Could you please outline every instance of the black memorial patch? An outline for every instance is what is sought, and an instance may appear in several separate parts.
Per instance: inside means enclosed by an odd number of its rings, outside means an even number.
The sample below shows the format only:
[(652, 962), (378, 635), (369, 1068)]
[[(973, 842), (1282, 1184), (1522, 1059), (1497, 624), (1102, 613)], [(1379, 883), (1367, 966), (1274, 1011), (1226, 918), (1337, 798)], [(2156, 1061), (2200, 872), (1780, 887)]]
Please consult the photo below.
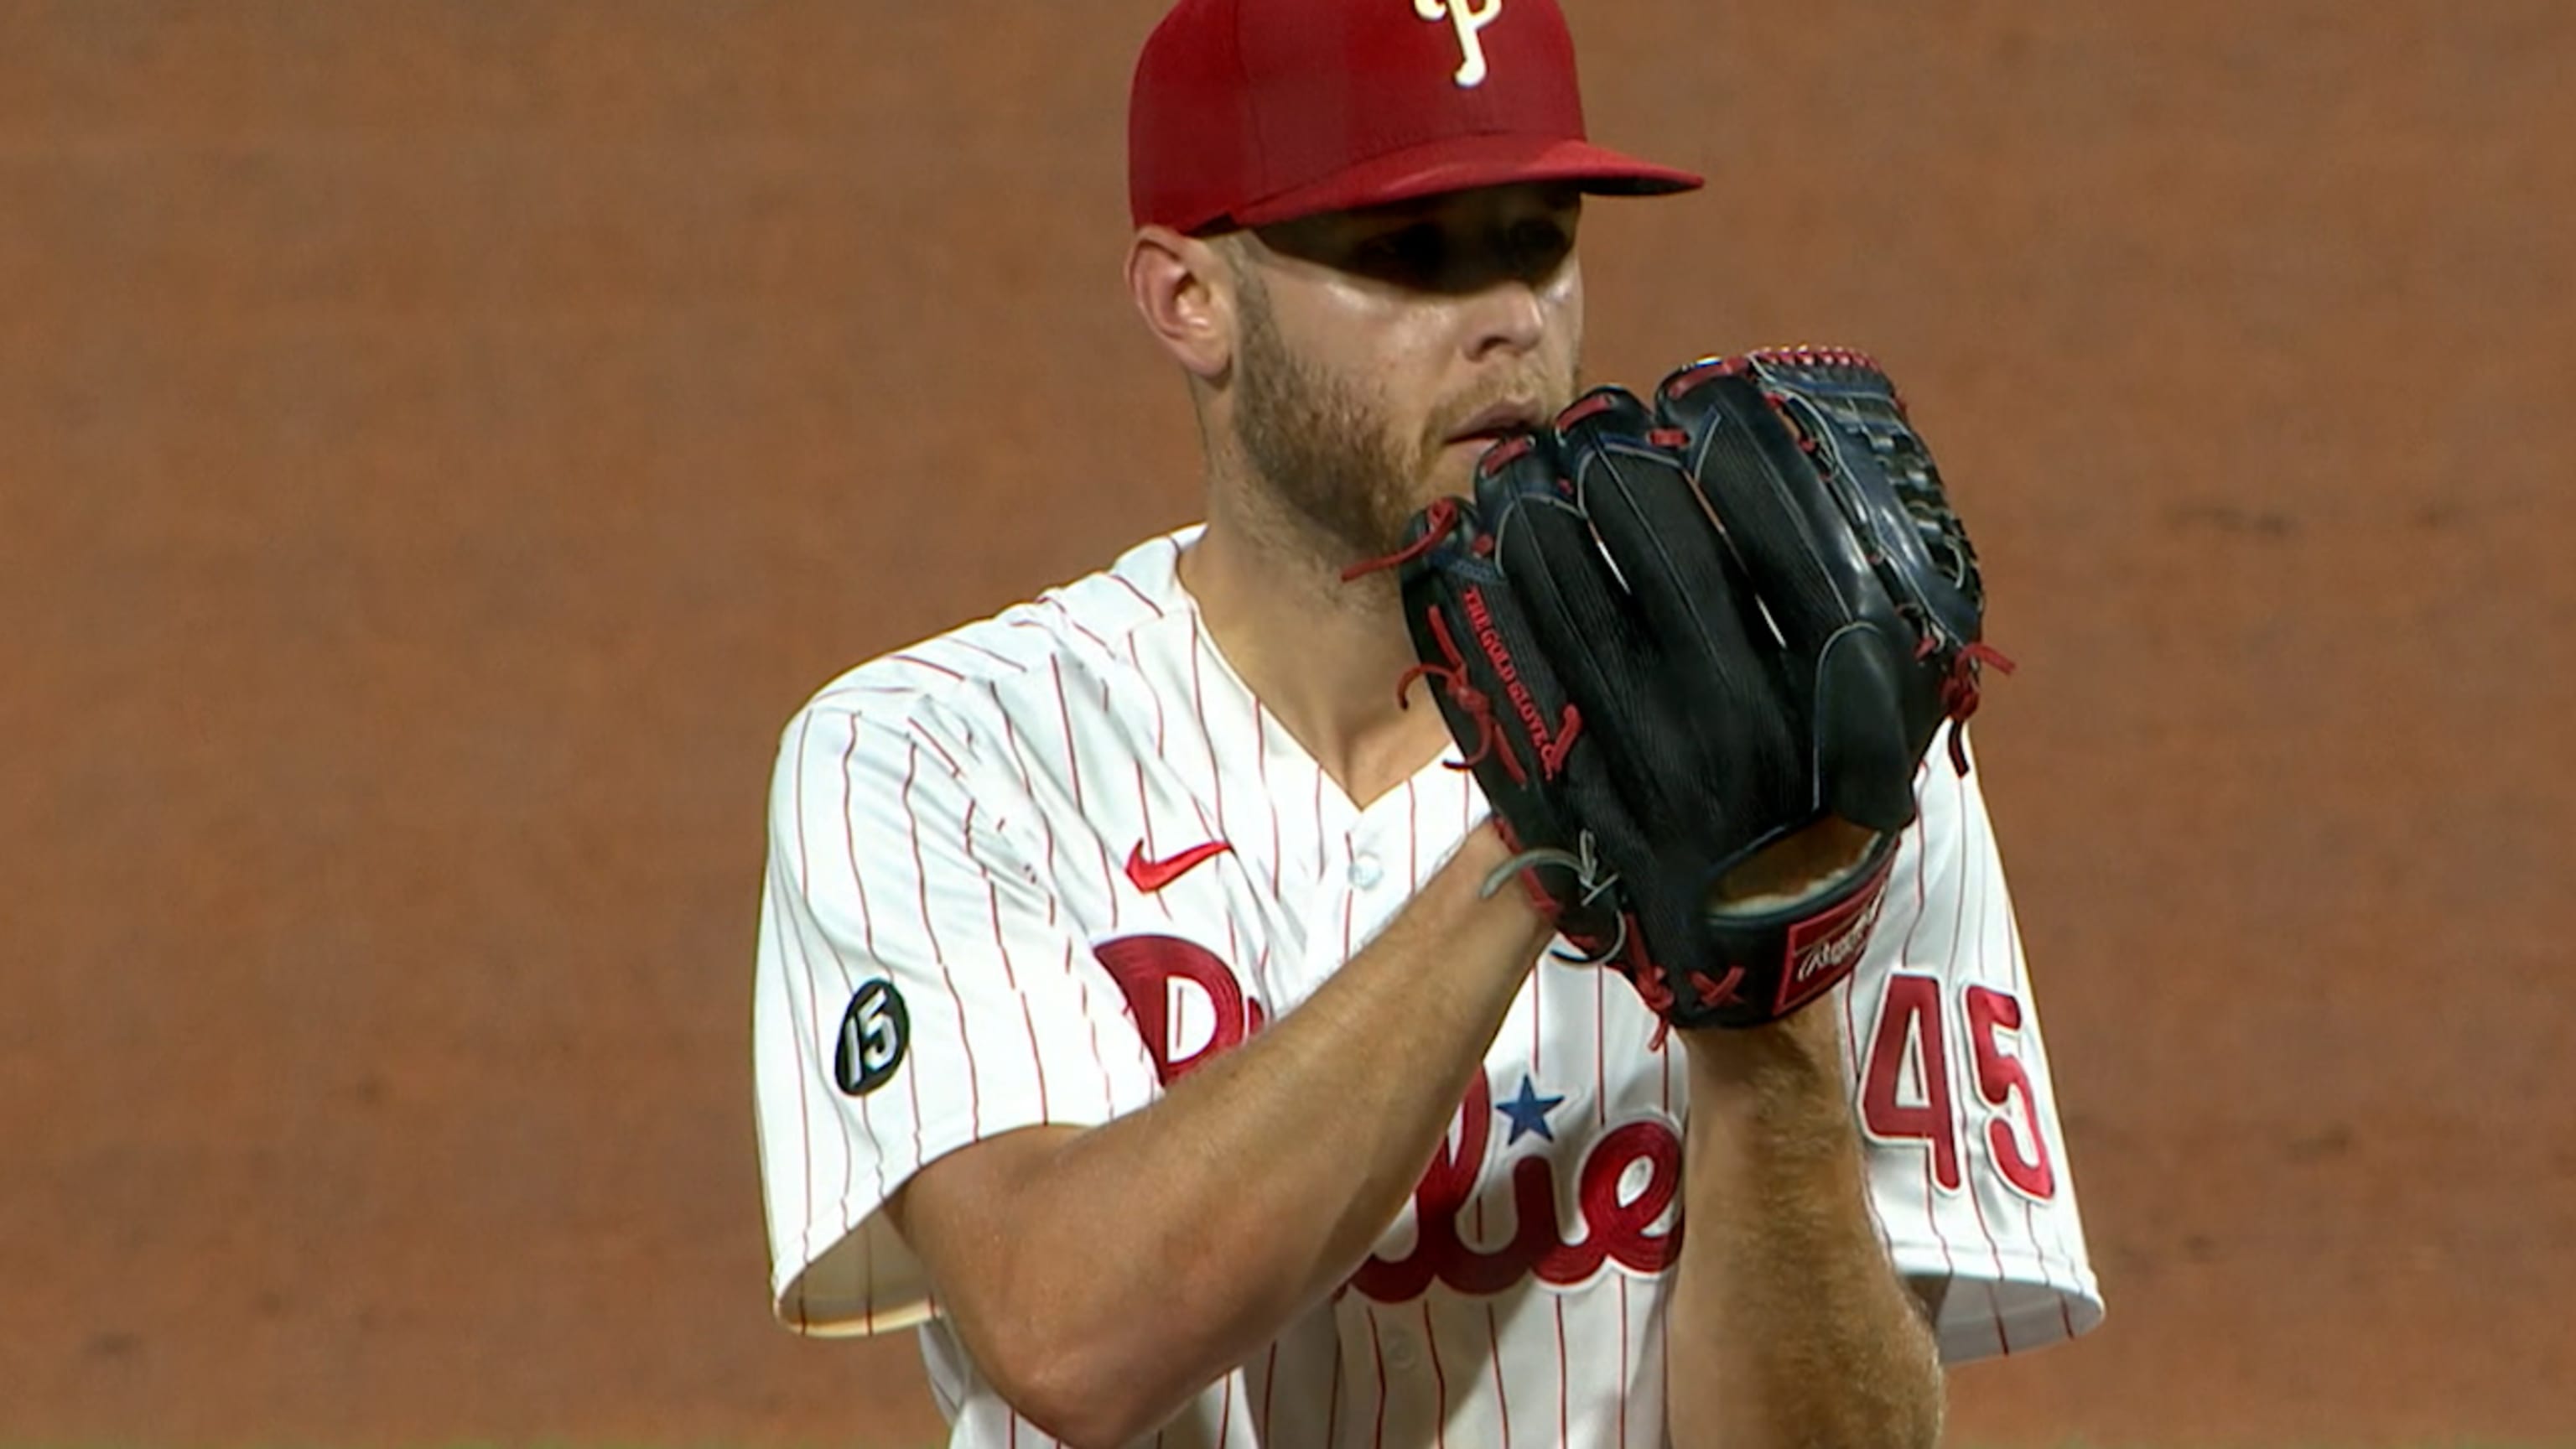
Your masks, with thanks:
[(834, 1061), (836, 1085), (847, 1095), (864, 1096), (885, 1084), (900, 1066), (909, 1047), (909, 1010), (893, 982), (880, 979), (863, 983), (853, 996), (841, 1021)]

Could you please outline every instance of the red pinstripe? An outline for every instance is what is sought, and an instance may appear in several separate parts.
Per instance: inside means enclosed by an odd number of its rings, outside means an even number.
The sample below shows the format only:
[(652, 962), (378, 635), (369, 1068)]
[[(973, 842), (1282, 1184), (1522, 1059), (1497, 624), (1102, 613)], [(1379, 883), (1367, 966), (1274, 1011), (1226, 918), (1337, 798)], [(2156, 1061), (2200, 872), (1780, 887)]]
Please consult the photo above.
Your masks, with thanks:
[(1225, 773), (1216, 757), (1214, 732), (1208, 722), (1202, 672), (1202, 659), (1205, 649), (1200, 618), (1193, 610), (1188, 619), (1191, 631), (1190, 664), (1190, 682), (1193, 711), (1199, 727), (1201, 740), (1207, 751), (1211, 789), (1215, 802), (1217, 834), (1221, 838), (1231, 839), (1225, 808)]
[(1274, 1337), (1265, 1359), (1264, 1382), (1259, 1424), (1259, 1441), (1265, 1446), (1269, 1444), (1271, 1438), (1270, 1429), (1272, 1402), (1277, 1380), (1278, 1341)]
[[(1006, 983), (1020, 1005), (1038, 1092), (1040, 1121), (1052, 1121), (1044, 1057), (1039, 1046), (1027, 994), (1019, 987), (1010, 945), (1001, 922), (997, 888), (988, 870), (985, 877), (991, 926), (997, 954), (1003, 967)], [(970, 798), (963, 834), (970, 861), (974, 859), (972, 838), (977, 802)]]
[[(1065, 939), (1062, 969), (1074, 981), (1088, 1027), (1092, 1051), (1099, 1074), (1104, 1116), (1114, 1113), (1113, 1078), (1100, 1042), (1098, 1013), (1093, 1009), (1088, 984), (1076, 965), (1073, 941)], [(1004, 708), (998, 687), (986, 681), (995, 712), (1003, 722), (1005, 746), (1034, 805), (1037, 787), (1009, 712)], [(1053, 881), (1056, 838), (1052, 824), (1042, 807), (1031, 812), (1038, 825), (1043, 851), (1041, 872), (1046, 881)], [(1047, 912), (1046, 924), (1052, 929), (1059, 927), (1058, 892), (1050, 885), (1044, 890)], [(1023, 1001), (1024, 1019), (1028, 1003)]]
[[(2020, 1199), (2025, 1215), (2025, 1239), (2041, 1269), (2043, 1284), (2053, 1291), (2065, 1334), (2069, 1338), (2075, 1337), (2067, 1300), (2076, 1287), (2071, 1275), (2068, 1284), (2059, 1285), (2055, 1269), (2063, 1244), (2062, 1230), (2057, 1236), (2059, 1253), (2041, 1248), (2036, 1204), (2026, 1196)], [(2051, 1155), (2052, 1160), (2060, 1160), (2055, 1148), (2047, 1142), (2042, 1114), (2037, 1097), (2039, 1087), (2034, 1079), (2029, 1088), (2031, 1095), (2031, 1129), (2039, 1150)], [(2014, 986), (2017, 993), (2026, 979), (2019, 974), (2019, 946), (2016, 932), (2014, 943), (2016, 974)], [(2035, 1015), (2027, 1015), (2024, 1020), (2035, 1023)]]
[[(1913, 959), (1915, 942), (1926, 916), (1929, 830), (1918, 824), (1915, 828), (1918, 835), (1916, 884), (1917, 913), (1900, 948), (1898, 965), (1902, 967)], [(1957, 1274), (1955, 1258), (1939, 1220), (1939, 1201), (1930, 1154), (1922, 1154), (1923, 1188), (1922, 1201), (1928, 1226), (1941, 1253), (1946, 1275), (1955, 1281)], [(1857, 1054), (1862, 1050), (1851, 1015), (1853, 1009), (1851, 995), (1848, 991), (1845, 998), (1847, 1036), (1856, 1055), (1855, 1082), (1861, 1080)], [(1880, 1010), (1883, 1016), (1885, 1009), (1883, 992)]]
[(1489, 1332), (1489, 1359), (1497, 1405), (1497, 1415), (1501, 1430), (1500, 1449), (1510, 1449), (1511, 1441), (1510, 1417), (1505, 1376), (1499, 1352), (1499, 1325), (1493, 1300), (1488, 1298), (1485, 1305), (1485, 1314)]
[(2001, 1312), (2000, 1301), (1993, 1280), (1979, 1280), (1985, 1293), (1989, 1317), (1994, 1327), (2001, 1356), (2008, 1358), (2014, 1353), (2006, 1320)]
[(1629, 1331), (1630, 1326), (1629, 1281), (1619, 1266), (1612, 1265), (1608, 1271), (1619, 1275), (1616, 1280), (1620, 1304), (1619, 1320), (1620, 1362), (1617, 1417), (1619, 1442), (1623, 1449), (1628, 1441), (1628, 1387), (1633, 1377)]
[[(1114, 1079), (1101, 1044), (1099, 1029), (1100, 1016), (1093, 1003), (1088, 984), (1077, 963), (1074, 943), (1068, 938), (1062, 942), (1063, 949), (1061, 969), (1073, 981), (1080, 1007), (1085, 1019), (1102, 1097), (1102, 1114), (1105, 1119), (1115, 1115)], [(1050, 900), (1050, 925), (1053, 917), (1052, 904)]]
[[(2080, 1276), (2073, 1271), (2073, 1255), (2068, 1254), (2062, 1213), (2053, 1210), (2050, 1217), (2055, 1244), (2052, 1251), (2040, 1251), (2035, 1218), (2025, 1222), (2032, 1248), (2042, 1262), (2045, 1280), (2052, 1289), (2059, 1289), (2056, 1302), (2065, 1336), (2071, 1340), (2077, 1334), (2071, 1318), (2070, 1298), (2080, 1290)], [(2005, 903), (2007, 931), (2012, 953), (2013, 988), (2017, 993), (2029, 990), (2030, 981), (2017, 919), (2017, 910), (2008, 894)], [(2068, 1281), (2061, 1287), (2055, 1280), (2054, 1267), (2062, 1262), (2069, 1268)], [(2061, 1160), (2062, 1191), (2072, 1193), (2072, 1182)], [(2033, 1120), (2034, 1132), (2044, 1132), (2035, 1101)], [(2033, 1212), (2032, 1204), (2024, 1201), (2026, 1215)], [(2035, 1005), (2030, 1019), (2036, 1024)], [(2062, 1137), (2055, 1148), (2063, 1148)]]
[[(1145, 692), (1153, 707), (1155, 724), (1154, 731), (1155, 753), (1160, 756), (1166, 753), (1166, 728), (1161, 691), (1151, 687), (1150, 682)], [(1137, 635), (1131, 633), (1128, 637), (1128, 648), (1131, 664), (1142, 678), (1147, 674), (1141, 656), (1141, 642)], [(1104, 704), (1109, 702), (1104, 689)]]
[[(1659, 1403), (1672, 1404), (1672, 1299), (1663, 1299), (1646, 1308), (1646, 1313), (1654, 1322), (1654, 1392)], [(1687, 1214), (1682, 1207), (1682, 1194), (1672, 1194), (1672, 1226), (1679, 1231)], [(1675, 1284), (1683, 1279), (1681, 1266), (1673, 1266), (1663, 1284)], [(1667, 1407), (1655, 1413), (1673, 1413)]]
[[(1669, 1417), (1670, 1348), (1669, 1317), (1669, 1299), (1655, 1303), (1650, 1308), (1650, 1317), (1655, 1324), (1659, 1358), (1658, 1367), (1658, 1398), (1662, 1413)], [(1677, 1269), (1669, 1281), (1678, 1282)]]
[[(1971, 1179), (1966, 1195), (1993, 1260), (1998, 1278), (2006, 1271), (1999, 1244), (1984, 1213), (1980, 1186)], [(1948, 961), (1956, 964), (1966, 921), (1967, 890), (1972, 872), (1960, 870), (1953, 905), (1953, 935)], [(2012, 1353), (2006, 1325), (1990, 1281), (1986, 1288), (1990, 1314), (2005, 1357)], [(1963, 837), (1962, 852), (1966, 854), (1965, 827), (1969, 814), (1965, 779), (1954, 772), (1951, 777), (1957, 796)], [(1982, 929), (1975, 934), (1975, 976), (1982, 979), (1985, 973), (1984, 947), (1985, 933)], [(1981, 1090), (1971, 1081), (1964, 1096), (1954, 1089), (1953, 1100), (1983, 1100)], [(1978, 1157), (1972, 1135), (1963, 1131), (1963, 1150)], [(1974, 1051), (1958, 1054), (1970, 1064), (1963, 1069), (1973, 1073)], [(1946, 1011), (1949, 1004), (1947, 992), (1942, 1003)], [(1978, 903), (1984, 905), (1982, 892)]]
[(1564, 1297), (1552, 1294), (1556, 1328), (1558, 1385), (1559, 1391), (1559, 1444), (1561, 1449), (1570, 1443), (1570, 1429), (1568, 1416), (1570, 1371), (1566, 1339)]
[[(851, 740), (844, 750), (842, 764), (844, 833), (854, 885), (858, 888), (864, 948), (873, 953), (872, 913), (866, 907), (863, 882), (859, 880), (850, 822), (851, 763), (860, 736), (860, 718), (851, 714)], [(809, 710), (800, 729), (795, 805), (801, 878), (810, 882), (809, 847), (804, 818), (803, 768), (813, 715)], [(820, 1032), (823, 1018), (818, 998), (814, 997), (815, 975), (811, 954), (800, 928), (790, 932), (807, 977), (811, 1029)], [(863, 1238), (862, 1326), (873, 1333), (875, 1318), (872, 1243)], [(847, 1204), (855, 1194), (856, 1155), (845, 1142), (842, 1151), (844, 1169), (842, 1230), (846, 1233), (851, 1226), (846, 1220)], [(823, 939), (838, 969), (845, 994), (855, 991), (855, 976), (835, 944), (825, 934)], [(877, 1137), (865, 1097), (858, 1100), (862, 1131), (872, 1143)], [(808, 1123), (802, 1152), (807, 1174), (809, 1204), (811, 1188), (812, 1140)], [(799, 1070), (800, 1121), (804, 1116), (807, 1098), (806, 1072)], [(880, 1190), (885, 1178), (881, 1149), (875, 1171)], [(914, 1091), (917, 1156), (919, 1152), (917, 1084)], [(801, 1297), (798, 1306), (800, 1324), (807, 1322)], [(799, 1059), (803, 1061), (806, 1042), (798, 1040)]]
[(961, 648), (972, 650), (999, 664), (1006, 666), (1016, 674), (1026, 674), (1030, 667), (1024, 662), (1003, 654), (962, 634), (949, 636), (949, 642)]
[(1606, 1058), (1606, 1005), (1605, 984), (1610, 972), (1597, 967), (1589, 969), (1595, 990), (1595, 1021), (1596, 1125), (1606, 1127), (1607, 1117)]
[[(851, 714), (851, 737), (842, 758), (842, 819), (846, 857), (859, 908), (863, 951), (873, 964), (883, 960), (872, 939), (875, 913), (868, 903), (864, 875), (859, 866), (860, 856), (855, 844), (854, 787), (852, 765), (860, 741), (861, 719), (856, 713)], [(914, 1141), (913, 1165), (917, 1168), (927, 1153), (922, 1132), (918, 1073), (905, 1073)], [(866, 1117), (865, 1098), (861, 1100), (863, 1124), (872, 1128)], [(909, 793), (911, 777), (908, 771), (904, 788)], [(880, 1183), (885, 1175), (882, 1159), (879, 1165)], [(845, 985), (855, 991), (856, 981), (845, 980)]]
[(1059, 597), (1050, 596), (1043, 601), (1054, 609), (1067, 626), (1096, 645), (1105, 653), (1114, 653), (1114, 649), (1107, 640), (1086, 625), (1072, 614)]
[(891, 660), (930, 670), (954, 681), (963, 681), (966, 676), (950, 667), (909, 652), (901, 652), (886, 656)]
[[(1069, 699), (1059, 660), (1051, 657), (1049, 663), (1059, 707), (1059, 717), (1065, 738), (1068, 783), (1076, 814), (1085, 815), (1078, 741), (1070, 718)], [(1109, 904), (1110, 929), (1114, 932), (1122, 928), (1124, 901), (1116, 886), (1116, 872), (1105, 839), (1094, 838), (1099, 852), (1104, 898)]]
[[(919, 817), (912, 809), (912, 793), (917, 773), (918, 749), (908, 750), (906, 774), (901, 797), (916, 874), (918, 901), (926, 940), (940, 967), (942, 979), (956, 1016), (961, 1049), (965, 1057), (970, 1094), (970, 1129), (976, 1141), (982, 1138), (980, 1107), (980, 1073), (972, 1047), (962, 1000), (948, 962), (948, 950), (940, 943), (927, 896), (927, 867), (920, 836)], [(917, 1079), (919, 1072), (905, 1074)]]
[(944, 1418), (954, 1419), (959, 1411), (960, 1405), (959, 1401), (949, 1393), (936, 1375), (929, 1375), (929, 1387)]
[(1533, 1074), (1543, 1076), (1542, 1048), (1543, 1036), (1543, 1004), (1547, 996), (1546, 977), (1550, 964), (1543, 956), (1532, 968), (1526, 989), (1530, 1000), (1530, 1056)]
[(1432, 1366), (1435, 1386), (1435, 1445), (1440, 1449), (1445, 1449), (1446, 1440), (1445, 1429), (1448, 1406), (1445, 1372), (1441, 1365), (1430, 1298), (1427, 1294), (1421, 1301), (1425, 1335), (1425, 1348)]
[(811, 702), (814, 707), (856, 709), (857, 705), (844, 702), (854, 698), (872, 700), (890, 699), (902, 704), (917, 700), (921, 693), (918, 686), (870, 681), (852, 681), (837, 684), (816, 695)]
[[(822, 1069), (819, 1061), (809, 1056), (804, 1032), (793, 1035), (798, 1064), (797, 1076), (800, 1123), (799, 1160), (805, 1202), (812, 1207), (813, 1137), (809, 1109), (808, 1081), (810, 1075), (819, 1075)], [(815, 969), (800, 929), (789, 932), (808, 983), (809, 1029), (820, 1033), (822, 1019), (818, 998), (815, 994)], [(844, 1233), (851, 1225), (846, 1221), (847, 1203), (855, 1194), (854, 1174), (856, 1155), (843, 1144), (844, 1184), (841, 1195)], [(873, 1276), (868, 1277), (862, 1305), (863, 1323), (873, 1330)], [(802, 1295), (796, 1301), (797, 1320), (801, 1328), (809, 1324)], [(863, 1132), (873, 1140), (874, 1132), (866, 1117), (865, 1098), (860, 1099)], [(882, 1183), (883, 1174), (880, 1166), (877, 1179)], [(846, 983), (846, 965), (842, 969)]]
[[(794, 939), (805, 976), (808, 1011), (807, 1031), (791, 1033), (795, 1050), (800, 1132), (798, 1146), (801, 1198), (810, 1213), (813, 1200), (813, 1136), (810, 1117), (809, 1078), (820, 1068), (809, 1055), (807, 1033), (821, 1031), (821, 1009), (811, 960), (795, 918), (773, 890), (773, 906), (782, 935)], [(797, 855), (797, 878), (800, 885), (811, 880), (804, 815), (804, 769), (813, 716), (809, 711), (800, 718), (792, 787)], [(809, 1326), (801, 1292), (795, 1300), (799, 1329)], [(848, 1195), (846, 1153), (844, 1201)]]
[(1272, 801), (1268, 813), (1270, 819), (1272, 839), (1270, 858), (1272, 895), (1274, 899), (1282, 894), (1281, 868), (1284, 851), (1278, 808), (1269, 791), (1268, 751), (1264, 709), (1257, 699), (1253, 701), (1257, 772), (1262, 785), (1263, 799)]
[[(1151, 806), (1151, 796), (1143, 761), (1140, 756), (1135, 762), (1135, 772), (1140, 826), (1148, 851), (1160, 855), (1154, 841), (1153, 814)], [(1167, 921), (1177, 921), (1177, 913), (1163, 892), (1156, 892), (1150, 898), (1161, 910)]]
[(955, 758), (938, 740), (923, 729), (916, 727), (911, 736), (917, 744), (926, 746), (938, 756), (943, 766), (951, 777), (962, 781), (963, 773)]
[(1376, 1309), (1373, 1304), (1366, 1309), (1377, 1376), (1378, 1397), (1371, 1449), (1383, 1449), (1385, 1442), (1385, 1420), (1390, 1395)]
[(1318, 763), (1314, 768), (1314, 787), (1312, 805), (1316, 851), (1314, 870), (1319, 882), (1326, 878), (1328, 862), (1325, 846), (1327, 835), (1324, 813), (1326, 776)]
[(1658, 1061), (1658, 1073), (1662, 1109), (1669, 1118), (1673, 1112), (1674, 1078), (1681, 1053), (1672, 1049), (1668, 1041), (1656, 1046), (1655, 1051)]
[[(813, 1142), (807, 1078), (821, 1069), (809, 1054), (803, 1031), (791, 1033), (796, 1056), (800, 1132), (798, 1146), (800, 1197), (810, 1214), (813, 1207)], [(815, 995), (811, 961), (799, 940), (798, 950), (805, 967), (811, 1029), (819, 1029), (819, 1002)], [(794, 1304), (797, 1325), (801, 1328), (809, 1326), (803, 1295), (799, 1293)], [(844, 1202), (849, 1193), (845, 1185)]]
[(1104, 576), (1125, 588), (1159, 620), (1164, 617), (1166, 612), (1163, 607), (1148, 596), (1131, 581), (1122, 574), (1113, 571)]
[(846, 851), (859, 906), (863, 948), (872, 959), (878, 958), (873, 939), (873, 912), (868, 906), (863, 874), (858, 869), (859, 856), (855, 844), (852, 767), (861, 734), (861, 718), (855, 712), (850, 716), (851, 737), (842, 757), (842, 820)]
[(1057, 699), (1059, 719), (1065, 740), (1067, 767), (1067, 781), (1076, 815), (1082, 815), (1084, 808), (1082, 784), (1075, 733), (1070, 719), (1069, 700), (1060, 660), (1051, 656), (1049, 660), (1050, 675)]
[[(1038, 789), (1014, 724), (1002, 701), (998, 686), (987, 680), (986, 687), (996, 713), (1002, 720), (1006, 749), (1019, 775), (1022, 788), (1035, 806)], [(1031, 812), (1038, 825), (1044, 849), (1042, 865), (1044, 875), (1052, 879), (1056, 832), (1042, 807)], [(1048, 891), (1050, 916), (1049, 925), (1054, 924), (1054, 891)]]
[[(1229, 911), (1226, 915), (1228, 943), (1228, 963), (1241, 962), (1247, 958), (1243, 949), (1239, 927), (1233, 913)], [(1257, 970), (1252, 973), (1253, 994), (1266, 1008), (1274, 998), (1266, 979)]]

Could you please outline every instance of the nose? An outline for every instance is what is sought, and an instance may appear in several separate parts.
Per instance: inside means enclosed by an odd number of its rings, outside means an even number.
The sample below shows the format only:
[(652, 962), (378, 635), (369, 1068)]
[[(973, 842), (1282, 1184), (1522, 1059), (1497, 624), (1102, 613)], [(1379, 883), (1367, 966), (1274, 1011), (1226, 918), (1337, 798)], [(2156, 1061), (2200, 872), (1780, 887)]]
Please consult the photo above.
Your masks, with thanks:
[(1476, 295), (1471, 301), (1467, 352), (1471, 361), (1483, 361), (1495, 354), (1525, 354), (1537, 348), (1546, 328), (1546, 310), (1535, 288), (1525, 280), (1507, 279)]

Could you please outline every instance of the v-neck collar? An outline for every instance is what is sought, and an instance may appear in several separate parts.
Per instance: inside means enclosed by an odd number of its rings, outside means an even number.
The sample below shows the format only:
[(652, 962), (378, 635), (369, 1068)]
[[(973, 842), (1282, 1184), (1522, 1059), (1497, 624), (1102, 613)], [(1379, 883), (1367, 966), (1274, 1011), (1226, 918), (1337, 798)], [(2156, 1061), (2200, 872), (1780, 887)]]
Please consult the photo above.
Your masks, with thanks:
[(1141, 590), (1187, 618), (1200, 661), (1241, 707), (1251, 709), (1259, 723), (1260, 767), (1276, 792), (1308, 789), (1317, 793), (1326, 828), (1344, 834), (1353, 833), (1388, 815), (1414, 808), (1409, 798), (1455, 788), (1455, 749), (1442, 749), (1410, 775), (1364, 805), (1354, 800), (1248, 685), (1219, 646), (1195, 597), (1178, 578), (1178, 563), (1183, 552), (1205, 527), (1197, 523), (1166, 536), (1162, 546), (1133, 559), (1134, 570), (1120, 570)]

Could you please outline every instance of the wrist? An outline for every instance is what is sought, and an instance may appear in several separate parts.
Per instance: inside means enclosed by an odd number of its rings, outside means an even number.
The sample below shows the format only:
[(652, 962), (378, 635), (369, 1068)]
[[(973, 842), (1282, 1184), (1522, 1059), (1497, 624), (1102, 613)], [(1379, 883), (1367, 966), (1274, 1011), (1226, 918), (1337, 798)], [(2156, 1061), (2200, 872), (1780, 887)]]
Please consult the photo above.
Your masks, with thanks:
[(1520, 944), (1524, 960), (1533, 960), (1557, 934), (1551, 911), (1526, 873), (1505, 871), (1515, 853), (1497, 829), (1481, 827), (1468, 833), (1443, 875), (1473, 901), (1470, 909), (1479, 927), (1487, 927)]
[(1851, 1111), (1845, 1065), (1845, 1045), (1838, 1015), (1828, 1000), (1776, 1022), (1748, 1029), (1709, 1028), (1674, 1032), (1685, 1051), (1694, 1114), (1705, 1108), (1724, 1115), (1762, 1120), (1809, 1119), (1847, 1127)]

